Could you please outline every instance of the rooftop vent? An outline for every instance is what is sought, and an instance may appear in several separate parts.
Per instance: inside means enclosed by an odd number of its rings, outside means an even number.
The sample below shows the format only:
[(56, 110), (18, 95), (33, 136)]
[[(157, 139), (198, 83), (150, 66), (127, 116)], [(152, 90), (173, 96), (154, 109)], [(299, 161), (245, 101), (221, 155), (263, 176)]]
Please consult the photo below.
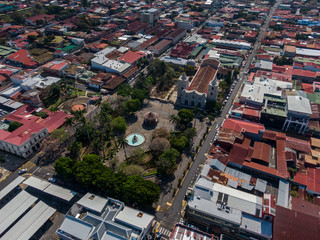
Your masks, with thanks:
[(93, 200), (95, 197), (95, 195), (93, 194), (88, 198), (91, 200)]
[(137, 217), (142, 218), (143, 214), (143, 212), (139, 212), (137, 215)]

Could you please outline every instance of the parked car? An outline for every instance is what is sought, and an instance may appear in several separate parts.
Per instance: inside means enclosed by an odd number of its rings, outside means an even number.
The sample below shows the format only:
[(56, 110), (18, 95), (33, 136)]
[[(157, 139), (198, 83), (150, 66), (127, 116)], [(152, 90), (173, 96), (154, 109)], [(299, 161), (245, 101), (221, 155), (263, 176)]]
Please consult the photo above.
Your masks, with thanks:
[(25, 167), (23, 170), (22, 168), (19, 172), (19, 174), (23, 174), (27, 172), (27, 169)]
[(50, 182), (55, 183), (56, 181), (56, 179), (52, 177), (47, 180)]

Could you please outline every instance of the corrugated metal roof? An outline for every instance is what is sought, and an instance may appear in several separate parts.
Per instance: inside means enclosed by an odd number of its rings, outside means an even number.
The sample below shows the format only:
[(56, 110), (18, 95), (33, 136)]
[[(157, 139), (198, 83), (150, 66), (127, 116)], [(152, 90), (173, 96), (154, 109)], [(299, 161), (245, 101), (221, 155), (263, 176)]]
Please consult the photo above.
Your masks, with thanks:
[[(0, 234), (2, 234), (13, 222), (17, 220), (17, 218), (21, 216), (37, 199), (37, 198), (24, 191), (22, 191), (13, 199), (0, 210)], [(16, 238), (12, 238), (10, 239), (14, 239)]]
[(9, 184), (2, 190), (1, 189), (0, 196), (0, 200), (4, 197), (16, 187), (24, 180), (25, 180), (25, 178), (21, 176), (19, 176)]
[(44, 191), (44, 192), (52, 195), (65, 200), (68, 201), (70, 201), (76, 194), (77, 193), (70, 190), (53, 184), (50, 184)]
[(212, 159), (211, 163), (210, 161), (210, 166), (211, 166), (215, 169), (222, 171), (224, 171), (226, 167), (225, 165), (221, 163), (218, 159)]
[(257, 190), (263, 193), (265, 193), (267, 185), (267, 181), (263, 180), (259, 178), (258, 178), (255, 186), (255, 190)]
[(14, 239), (17, 240), (21, 240), (30, 239), (38, 230), (52, 215), (56, 210), (55, 209), (50, 207), (41, 201), (38, 203), (23, 217), (0, 239), (5, 240), (10, 240)]
[(41, 179), (37, 178), (33, 176), (31, 176), (23, 183), (37, 189), (43, 191), (50, 185), (50, 183)]
[(46, 193), (54, 196), (64, 200), (69, 201), (76, 195), (76, 192), (74, 192), (68, 189), (52, 184), (44, 180), (32, 176), (28, 178), (24, 183), (25, 184), (29, 185), (29, 186), (37, 189)]
[(279, 180), (279, 186), (277, 200), (277, 205), (279, 205), (283, 207), (287, 208), (289, 203), (289, 183), (287, 181)]

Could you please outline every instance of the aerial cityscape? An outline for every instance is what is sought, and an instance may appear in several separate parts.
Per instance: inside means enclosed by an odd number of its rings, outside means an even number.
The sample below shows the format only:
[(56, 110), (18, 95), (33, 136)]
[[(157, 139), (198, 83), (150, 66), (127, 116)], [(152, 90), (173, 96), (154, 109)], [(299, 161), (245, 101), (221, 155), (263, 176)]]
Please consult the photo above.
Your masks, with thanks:
[(17, 0), (13, 1), (0, 1), (0, 240), (255, 240), (320, 240), (320, 0), (162, 0), (158, 1), (114, 0)]

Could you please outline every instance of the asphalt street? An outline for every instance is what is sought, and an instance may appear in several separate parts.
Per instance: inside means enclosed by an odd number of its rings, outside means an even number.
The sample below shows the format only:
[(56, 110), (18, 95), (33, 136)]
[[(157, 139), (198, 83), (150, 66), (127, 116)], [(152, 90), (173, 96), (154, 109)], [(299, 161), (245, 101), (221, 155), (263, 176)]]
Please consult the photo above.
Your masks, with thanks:
[(180, 216), (182, 208), (182, 202), (184, 199), (188, 189), (191, 185), (198, 174), (199, 166), (205, 162), (206, 158), (205, 154), (208, 153), (211, 147), (211, 142), (217, 132), (217, 128), (219, 128), (226, 117), (241, 86), (246, 76), (245, 76), (256, 53), (260, 46), (265, 33), (269, 26), (270, 21), (272, 16), (282, 0), (278, 0), (275, 4), (270, 10), (265, 22), (263, 25), (252, 50), (248, 57), (244, 66), (240, 73), (239, 80), (236, 84), (232, 93), (231, 94), (220, 115), (215, 121), (205, 140), (196, 157), (193, 164), (190, 169), (182, 185), (171, 206), (168, 210), (164, 211), (159, 211), (156, 215), (161, 224), (161, 227), (168, 229), (172, 229), (176, 223), (180, 220), (181, 216)]

